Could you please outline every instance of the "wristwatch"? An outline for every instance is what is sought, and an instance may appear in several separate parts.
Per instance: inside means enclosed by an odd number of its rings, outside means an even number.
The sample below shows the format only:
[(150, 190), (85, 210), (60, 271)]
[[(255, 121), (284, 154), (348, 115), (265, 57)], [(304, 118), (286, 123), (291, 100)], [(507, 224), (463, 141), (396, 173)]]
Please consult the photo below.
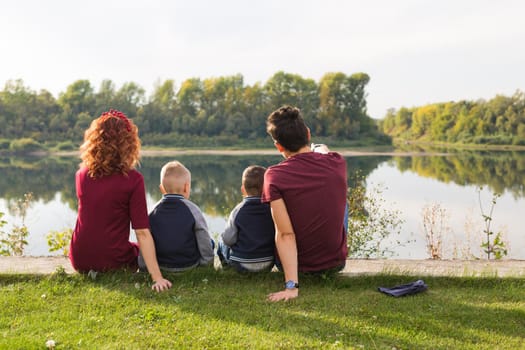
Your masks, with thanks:
[(288, 280), (290, 281), (285, 282), (285, 289), (290, 289), (299, 288), (299, 283), (296, 282), (292, 280)]

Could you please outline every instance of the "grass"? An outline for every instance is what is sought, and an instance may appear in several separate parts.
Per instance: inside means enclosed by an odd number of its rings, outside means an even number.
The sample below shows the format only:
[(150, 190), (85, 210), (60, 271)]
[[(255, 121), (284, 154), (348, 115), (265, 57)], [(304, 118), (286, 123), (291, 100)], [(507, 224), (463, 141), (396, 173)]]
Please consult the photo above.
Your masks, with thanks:
[(318, 277), (302, 276), (300, 298), (289, 302), (268, 303), (265, 295), (282, 287), (282, 273), (241, 275), (231, 271), (201, 269), (187, 273), (167, 275), (174, 282), (171, 291), (158, 294), (151, 291), (147, 275), (121, 272), (99, 274), (94, 280), (87, 276), (77, 274), (69, 275), (60, 270), (51, 275), (0, 275), (0, 349), (45, 349), (47, 340), (54, 340), (58, 349), (389, 349), (525, 349), (525, 280), (516, 278), (422, 277), (430, 288), (427, 292), (403, 298), (393, 298), (377, 292), (377, 286), (391, 286), (412, 281), (419, 278), (396, 275)]

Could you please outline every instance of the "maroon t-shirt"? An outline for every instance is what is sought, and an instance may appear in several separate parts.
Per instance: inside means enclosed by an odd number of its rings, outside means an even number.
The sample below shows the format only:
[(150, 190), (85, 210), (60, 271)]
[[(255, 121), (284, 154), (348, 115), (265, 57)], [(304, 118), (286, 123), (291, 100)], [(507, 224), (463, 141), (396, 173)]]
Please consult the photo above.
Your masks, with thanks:
[(286, 205), (296, 237), (298, 260), (298, 268), (300, 272), (310, 272), (324, 270), (344, 265), (348, 253), (346, 234), (343, 224), (346, 201), (347, 183), (346, 162), (340, 154), (333, 152), (326, 154), (307, 152), (295, 155), (274, 166), (269, 167), (265, 174), (262, 201), (269, 202), (282, 198)]
[(138, 245), (129, 241), (130, 231), (130, 222), (133, 229), (140, 229), (149, 228), (149, 224), (143, 176), (136, 170), (129, 171), (127, 175), (115, 174), (98, 178), (89, 177), (87, 168), (80, 168), (76, 174), (76, 187), (78, 202), (78, 215), (70, 247), (70, 261), (76, 270), (85, 272), (90, 270), (103, 271), (127, 267), (135, 268), (137, 265)]

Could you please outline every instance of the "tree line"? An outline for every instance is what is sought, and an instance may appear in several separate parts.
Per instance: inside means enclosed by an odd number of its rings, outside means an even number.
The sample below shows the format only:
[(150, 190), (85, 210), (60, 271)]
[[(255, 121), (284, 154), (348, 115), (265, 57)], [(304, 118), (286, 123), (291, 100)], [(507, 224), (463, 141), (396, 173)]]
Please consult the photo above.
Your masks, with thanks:
[(93, 119), (110, 108), (119, 109), (128, 115), (138, 126), (144, 144), (173, 145), (178, 141), (189, 145), (209, 142), (210, 138), (225, 142), (266, 137), (265, 122), (269, 113), (284, 104), (296, 105), (301, 109), (313, 135), (338, 140), (354, 140), (366, 137), (382, 139), (376, 122), (367, 115), (366, 96), (365, 88), (371, 78), (365, 73), (347, 75), (340, 72), (325, 74), (318, 82), (301, 76), (280, 71), (275, 74), (264, 84), (245, 85), (242, 74), (205, 79), (193, 78), (184, 81), (177, 87), (172, 79), (157, 83), (151, 96), (146, 97), (145, 90), (134, 82), (125, 83), (118, 88), (112, 80), (104, 80), (97, 91), (88, 80), (77, 80), (55, 98), (49, 91), (43, 90), (36, 92), (25, 86), (22, 80), (8, 81), (0, 94), (0, 138), (7, 139), (29, 138), (42, 143), (52, 141), (67, 141), (80, 143), (84, 131)]
[(431, 104), (412, 108), (402, 108), (398, 110), (389, 110), (384, 119), (380, 121), (380, 129), (390, 136), (407, 140), (472, 144), (480, 144), (525, 145), (525, 93), (517, 91), (511, 96), (498, 95), (490, 100), (464, 101)]

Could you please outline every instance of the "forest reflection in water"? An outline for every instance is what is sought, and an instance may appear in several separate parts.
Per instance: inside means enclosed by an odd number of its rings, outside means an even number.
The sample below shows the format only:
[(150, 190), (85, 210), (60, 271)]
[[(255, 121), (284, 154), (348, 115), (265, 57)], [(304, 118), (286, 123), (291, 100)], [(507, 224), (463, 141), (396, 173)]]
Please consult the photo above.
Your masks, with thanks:
[[(482, 236), (482, 219), (479, 207), (477, 189), (483, 186), (482, 199), (487, 207), (492, 193), (502, 193), (496, 204), (493, 219), (494, 228), (502, 230), (509, 249), (509, 258), (525, 259), (525, 251), (519, 219), (525, 209), (525, 152), (462, 152), (457, 154), (434, 156), (370, 156), (346, 157), (350, 182), (357, 170), (366, 178), (367, 186), (381, 186), (386, 206), (399, 210), (404, 221), (400, 236), (384, 242), (397, 258), (428, 258), (422, 224), (422, 208), (436, 202), (448, 211), (451, 238), (447, 238), (449, 245), (444, 244), (448, 257), (464, 258), (479, 255)], [(72, 157), (48, 157), (44, 158), (0, 158), (0, 211), (6, 213), (5, 220), (15, 222), (8, 208), (11, 203), (31, 191), (34, 195), (35, 201), (29, 211), (26, 222), (30, 231), (29, 245), (26, 250), (26, 255), (49, 255), (45, 235), (50, 231), (73, 227), (76, 216), (76, 200), (74, 184), (74, 176), (80, 159)], [(168, 161), (176, 159), (185, 164), (192, 173), (192, 191), (191, 198), (205, 213), (212, 233), (219, 234), (230, 211), (242, 198), (240, 192), (240, 180), (243, 169), (252, 164), (269, 166), (283, 160), (279, 154), (242, 156), (236, 155), (193, 155), (167, 157), (143, 157), (139, 170), (145, 177), (149, 209), (161, 197), (158, 189), (160, 168)], [(472, 241), (469, 248), (464, 247), (466, 241)], [(463, 237), (467, 229), (471, 231), (468, 237)], [(470, 228), (465, 228), (470, 221)]]

